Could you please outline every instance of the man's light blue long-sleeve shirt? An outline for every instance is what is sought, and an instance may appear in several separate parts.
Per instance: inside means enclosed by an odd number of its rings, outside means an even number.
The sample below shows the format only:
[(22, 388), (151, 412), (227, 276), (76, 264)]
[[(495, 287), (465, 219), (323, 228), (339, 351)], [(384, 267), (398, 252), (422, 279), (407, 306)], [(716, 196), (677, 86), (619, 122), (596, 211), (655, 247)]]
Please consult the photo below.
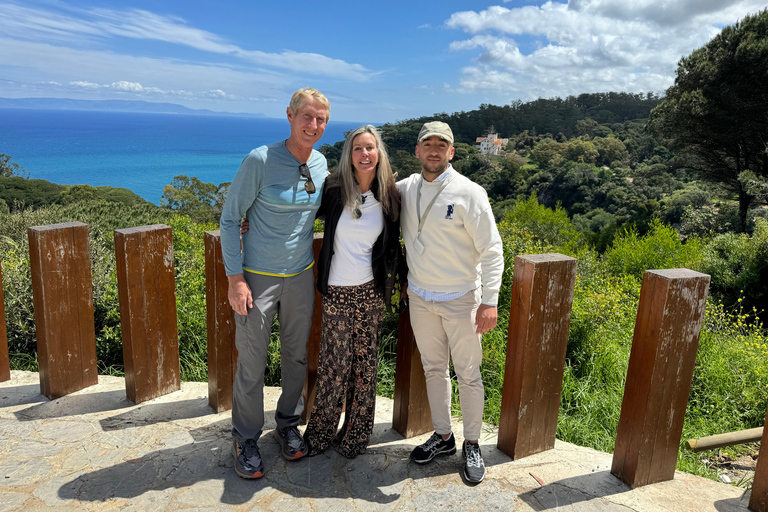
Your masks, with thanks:
[[(328, 173), (326, 158), (314, 149), (307, 164), (316, 188), (316, 193), (308, 194), (304, 187), (306, 179), (300, 176), (299, 167), (301, 163), (286, 149), (284, 141), (254, 149), (243, 161), (231, 185), (221, 216), (220, 231), (223, 257), (227, 275), (241, 274), (244, 270), (268, 275), (291, 276), (309, 268), (313, 262), (312, 244), (315, 215), (320, 205), (323, 184)], [(244, 215), (249, 222), (250, 228), (242, 237), (242, 254), (240, 248), (240, 221)]]

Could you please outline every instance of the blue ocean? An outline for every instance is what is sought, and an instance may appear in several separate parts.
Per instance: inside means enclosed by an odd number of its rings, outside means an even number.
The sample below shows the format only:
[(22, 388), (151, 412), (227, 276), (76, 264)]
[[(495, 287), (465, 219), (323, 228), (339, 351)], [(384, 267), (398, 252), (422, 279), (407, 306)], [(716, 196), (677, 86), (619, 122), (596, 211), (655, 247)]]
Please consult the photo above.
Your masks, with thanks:
[[(0, 152), (11, 156), (13, 161), (29, 171), (29, 177), (68, 185), (85, 184), (128, 188), (148, 201), (158, 204), (164, 187), (177, 175), (195, 176), (202, 181), (217, 184), (232, 180), (242, 160), (253, 148), (287, 138), (290, 132), (287, 119), (258, 118), (226, 116), (18, 109), (0, 109)], [(325, 143), (331, 144), (344, 139), (344, 133), (364, 123), (335, 121), (331, 119), (318, 146)]]

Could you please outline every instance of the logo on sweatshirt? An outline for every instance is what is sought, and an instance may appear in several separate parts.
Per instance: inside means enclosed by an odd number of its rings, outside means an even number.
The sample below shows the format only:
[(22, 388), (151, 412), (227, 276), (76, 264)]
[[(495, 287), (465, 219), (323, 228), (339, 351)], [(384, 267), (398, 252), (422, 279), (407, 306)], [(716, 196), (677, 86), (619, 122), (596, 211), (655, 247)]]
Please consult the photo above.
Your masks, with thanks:
[(452, 204), (447, 206), (447, 212), (445, 218), (445, 219), (452, 220), (453, 220), (452, 216), (454, 211), (454, 204), (453, 206)]

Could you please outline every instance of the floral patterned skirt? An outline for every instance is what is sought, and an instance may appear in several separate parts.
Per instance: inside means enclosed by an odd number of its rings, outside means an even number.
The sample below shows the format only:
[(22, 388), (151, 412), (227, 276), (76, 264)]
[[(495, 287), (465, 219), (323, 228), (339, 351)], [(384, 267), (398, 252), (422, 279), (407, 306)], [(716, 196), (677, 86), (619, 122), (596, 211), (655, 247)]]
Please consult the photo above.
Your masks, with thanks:
[[(328, 293), (322, 298), (322, 332), (318, 366), (316, 396), (305, 435), (309, 448), (309, 455), (317, 455), (332, 446), (342, 455), (350, 458), (365, 452), (373, 427), (374, 420), (380, 334), (380, 326), (383, 316), (383, 296), (374, 290), (374, 281), (357, 286), (328, 286)], [(337, 431), (343, 406), (346, 406), (345, 418), (341, 429)]]

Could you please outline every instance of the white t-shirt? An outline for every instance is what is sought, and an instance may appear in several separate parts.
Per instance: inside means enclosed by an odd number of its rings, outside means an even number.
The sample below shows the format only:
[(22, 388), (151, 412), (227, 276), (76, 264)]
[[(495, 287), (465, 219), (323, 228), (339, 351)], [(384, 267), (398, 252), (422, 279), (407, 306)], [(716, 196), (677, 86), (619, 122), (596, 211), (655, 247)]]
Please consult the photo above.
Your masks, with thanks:
[(372, 192), (368, 191), (363, 196), (366, 200), (360, 207), (363, 214), (357, 219), (353, 218), (353, 209), (345, 207), (338, 221), (336, 229), (328, 284), (335, 286), (357, 286), (373, 280), (372, 261), (372, 252), (373, 246), (384, 228), (384, 220), (381, 205), (375, 198)]

